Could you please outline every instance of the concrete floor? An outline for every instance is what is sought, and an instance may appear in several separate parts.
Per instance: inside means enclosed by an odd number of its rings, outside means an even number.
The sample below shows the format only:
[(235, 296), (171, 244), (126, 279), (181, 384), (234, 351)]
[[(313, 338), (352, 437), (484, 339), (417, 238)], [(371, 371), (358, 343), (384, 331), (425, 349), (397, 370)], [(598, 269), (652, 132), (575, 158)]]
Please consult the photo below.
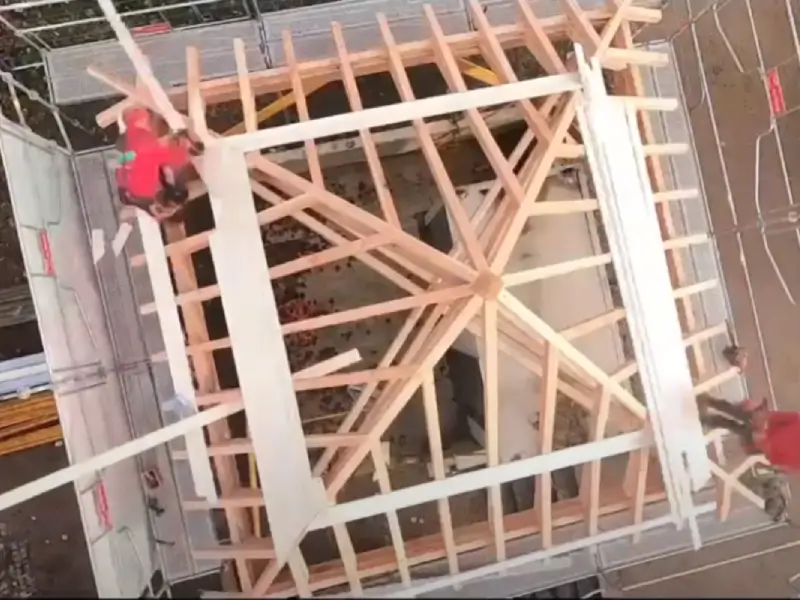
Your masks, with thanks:
[[(718, 233), (731, 229), (733, 222), (728, 197), (729, 192), (740, 225), (753, 223), (756, 217), (756, 153), (758, 137), (769, 129), (769, 103), (756, 68), (759, 62), (745, 0), (731, 0), (719, 13), (719, 21), (744, 69), (739, 69), (710, 13), (698, 20), (696, 27), (709, 88), (704, 96), (690, 30), (675, 36), (674, 45), (692, 121), (713, 227)], [(760, 233), (751, 231), (742, 235), (743, 251), (751, 280), (748, 286), (735, 235), (721, 235), (718, 244), (740, 343), (751, 349), (746, 375), (751, 395), (771, 395), (769, 371), (776, 404), (782, 410), (800, 410), (800, 355), (795, 350), (795, 334), (800, 328), (800, 309), (789, 301), (766, 254)], [(684, 570), (700, 569), (686, 575), (629, 590), (626, 596), (672, 597), (790, 597), (798, 594), (787, 581), (800, 570), (800, 535), (794, 526), (781, 529), (609, 575), (609, 583), (618, 590)], [(790, 4), (795, 20), (800, 6), (793, 0), (759, 0), (751, 2), (756, 30), (767, 69), (786, 61), (779, 71), (788, 111), (798, 106), (797, 82), (800, 72), (786, 6)], [(760, 153), (760, 198), (764, 211), (792, 203), (800, 172), (795, 166), (800, 154), (800, 114), (794, 112), (778, 120), (777, 128), (782, 140), (789, 185), (787, 190), (773, 133), (762, 137)], [(769, 244), (791, 292), (800, 299), (800, 273), (795, 266), (800, 258), (800, 246), (793, 232), (769, 237)], [(647, 32), (647, 37), (671, 36), (687, 18), (687, 1), (696, 16), (711, 0), (676, 0), (670, 4), (662, 30)], [(708, 110), (713, 109), (720, 134), (722, 157), (727, 168), (729, 188), (726, 184)], [(715, 562), (737, 558), (753, 552), (764, 552), (763, 556), (710, 568)], [(766, 352), (761, 360), (756, 312)], [(799, 546), (775, 551), (769, 549), (796, 541)], [(750, 304), (748, 287), (752, 288), (755, 308)], [(796, 502), (793, 517), (800, 515)], [(795, 479), (794, 494), (800, 493)]]

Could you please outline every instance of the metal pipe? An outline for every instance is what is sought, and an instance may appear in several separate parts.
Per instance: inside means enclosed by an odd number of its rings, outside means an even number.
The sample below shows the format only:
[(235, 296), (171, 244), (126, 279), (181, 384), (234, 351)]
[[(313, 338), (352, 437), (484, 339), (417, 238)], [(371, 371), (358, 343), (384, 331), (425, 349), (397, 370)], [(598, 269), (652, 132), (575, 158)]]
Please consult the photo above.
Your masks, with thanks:
[(786, 543), (769, 548), (749, 553), (729, 559), (720, 561), (699, 567), (688, 569), (660, 577), (633, 584), (624, 587), (619, 591), (626, 592), (631, 591), (673, 579), (707, 571), (714, 568), (740, 562), (761, 556), (767, 555), (800, 546), (800, 539), (795, 541)]

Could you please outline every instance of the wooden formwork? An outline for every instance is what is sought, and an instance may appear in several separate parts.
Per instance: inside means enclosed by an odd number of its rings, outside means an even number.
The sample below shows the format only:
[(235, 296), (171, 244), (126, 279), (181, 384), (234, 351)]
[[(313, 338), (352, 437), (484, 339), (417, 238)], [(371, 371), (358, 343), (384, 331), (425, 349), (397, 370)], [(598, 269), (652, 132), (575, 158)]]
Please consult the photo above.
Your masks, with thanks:
[[(168, 361), (178, 388), (201, 408), (235, 402), (248, 415), (250, 438), (232, 438), (224, 419), (208, 427), (208, 441), (194, 437), (180, 457), (192, 459), (199, 499), (186, 502), (186, 510), (223, 509), (230, 525), (230, 544), (196, 550), (196, 557), (235, 561), (242, 591), (248, 595), (305, 595), (342, 585), (359, 595), (372, 577), (395, 574), (409, 585), (414, 566), (444, 559), (452, 576), (460, 573), (459, 554), (490, 547), (498, 564), (507, 560), (506, 542), (538, 533), (543, 549), (553, 548), (558, 528), (585, 521), (587, 539), (597, 535), (601, 516), (629, 510), (633, 525), (642, 525), (645, 505), (665, 499), (658, 461), (652, 460), (645, 407), (625, 383), (639, 370), (635, 361), (607, 374), (574, 347), (575, 339), (628, 318), (623, 307), (558, 333), (512, 295), (515, 286), (612, 264), (609, 253), (518, 272), (506, 272), (507, 262), (529, 218), (598, 211), (599, 201), (537, 202), (554, 162), (584, 156), (582, 137), (574, 120), (581, 93), (574, 56), (564, 59), (553, 46), (556, 41), (573, 41), (611, 73), (625, 103), (636, 108), (674, 294), (698, 394), (739, 375), (736, 369), (710, 373), (703, 343), (728, 332), (724, 323), (698, 329), (690, 298), (718, 285), (717, 281), (689, 282), (679, 250), (711, 241), (705, 233), (677, 237), (668, 206), (698, 197), (697, 190), (667, 188), (661, 158), (688, 151), (687, 145), (655, 143), (648, 113), (677, 109), (676, 99), (645, 97), (638, 67), (666, 65), (666, 55), (633, 47), (632, 28), (661, 20), (661, 11), (634, 6), (632, 0), (612, 0), (604, 8), (583, 11), (574, 0), (562, 0), (563, 14), (539, 19), (529, 0), (517, 0), (517, 21), (510, 25), (495, 26), (478, 1), (469, 2), (475, 32), (447, 35), (430, 6), (423, 10), (429, 38), (397, 44), (386, 17), (377, 15), (383, 47), (356, 53), (348, 52), (346, 34), (336, 22), (331, 25), (336, 54), (323, 60), (297, 61), (290, 32), (284, 33), (285, 66), (249, 73), (242, 42), (234, 39), (237, 76), (203, 81), (197, 50), (187, 47), (187, 86), (164, 91), (107, 0), (101, 3), (138, 71), (139, 86), (93, 68), (89, 71), (127, 98), (97, 116), (100, 125), (109, 126), (126, 107), (143, 103), (163, 115), (174, 129), (189, 128), (207, 144), (192, 196), (210, 193), (217, 229), (187, 237), (181, 225), (167, 225), (163, 248), (156, 224), (140, 214), (145, 253), (130, 260), (133, 268), (149, 267), (157, 300), (141, 309), (160, 318), (168, 350), (153, 359)], [(266, 433), (272, 425), (296, 429), (306, 450), (324, 448), (321, 458), (308, 468), (308, 481), (323, 482), (326, 498), (302, 530), (332, 529), (341, 559), (309, 566), (296, 544), (287, 554), (276, 528), (297, 515), (275, 512), (281, 490), (242, 488), (232, 458), (254, 454), (263, 484), (280, 461)], [(433, 369), (459, 334), (466, 329), (482, 340), (487, 468), (472, 473), (445, 477)], [(433, 249), (401, 229), (394, 198), (369, 127), (409, 121), (457, 232), (456, 246), (449, 255)], [(274, 280), (348, 258), (355, 258), (402, 289), (403, 298), (288, 323), (269, 322), (275, 302), (256, 299)], [(259, 370), (288, 367), (285, 359), (266, 360), (257, 351), (282, 352), (260, 336), (271, 329), (286, 336), (396, 313), (409, 313), (399, 333), (374, 369), (346, 370), (362, 360), (355, 347), (259, 391)], [(517, 360), (540, 378), (540, 457), (500, 466), (498, 439), (498, 367), (500, 360)], [(466, 214), (424, 117), (458, 111), (494, 170), (497, 179), (472, 217)], [(433, 470), (432, 481), (393, 492), (379, 442), (394, 419), (420, 389), (424, 404)], [(321, 137), (357, 130), (382, 212), (378, 218), (325, 188), (316, 143)], [(283, 218), (293, 218), (328, 241), (329, 249), (272, 267), (250, 252), (256, 229)], [(336, 434), (302, 435), (294, 392), (359, 384), (365, 386)], [(555, 404), (564, 395), (591, 414), (590, 440), (583, 446), (553, 451)], [(502, 153), (480, 110), (487, 105), (512, 103), (529, 128), (508, 158)], [(342, 80), (352, 113), (311, 121), (305, 97), (330, 80)], [(388, 520), (391, 545), (356, 555), (346, 523), (382, 513)], [(364, 111), (357, 82), (359, 75), (388, 72), (403, 103)], [(404, 539), (397, 510), (435, 500), (441, 532), (417, 539)], [(454, 528), (449, 497), (482, 488), (488, 493), (488, 521)], [(538, 477), (535, 509), (504, 515), (499, 485), (531, 475)], [(338, 495), (364, 459), (374, 461), (380, 495), (336, 505)], [(410, 66), (436, 64), (451, 94), (416, 101), (406, 72)], [(295, 101), (300, 123), (258, 131), (259, 124), (275, 107), (256, 112), (256, 95), (287, 91), (279, 109)], [(262, 146), (303, 141), (310, 178), (288, 171), (258, 152)], [(245, 121), (222, 136), (207, 129), (204, 107), (240, 97)], [(549, 473), (558, 467), (582, 465), (580, 498), (551, 503)], [(738, 482), (739, 468), (729, 473), (709, 458), (721, 492), (720, 516), (727, 517), (733, 488), (758, 505), (760, 499)], [(210, 340), (200, 302), (221, 296), (231, 336)], [(221, 391), (212, 352), (232, 347), (242, 388)], [(548, 77), (520, 82), (506, 52), (518, 48), (531, 53)], [(219, 282), (199, 289), (190, 254), (211, 246)], [(600, 475), (603, 458), (628, 453), (626, 481), (604, 482)], [(471, 92), (463, 73), (476, 68), (489, 73), (483, 82), (500, 86), (489, 94)], [(265, 537), (251, 511), (265, 507), (273, 537)], [(251, 202), (239, 202), (254, 193), (271, 206), (256, 214)], [(287, 421), (270, 424), (270, 403), (280, 405)], [(213, 463), (219, 490), (208, 487), (207, 456)], [(167, 260), (176, 279), (174, 291), (168, 277)], [(710, 432), (706, 441), (716, 442), (719, 432)], [(475, 67), (476, 56), (489, 68)]]

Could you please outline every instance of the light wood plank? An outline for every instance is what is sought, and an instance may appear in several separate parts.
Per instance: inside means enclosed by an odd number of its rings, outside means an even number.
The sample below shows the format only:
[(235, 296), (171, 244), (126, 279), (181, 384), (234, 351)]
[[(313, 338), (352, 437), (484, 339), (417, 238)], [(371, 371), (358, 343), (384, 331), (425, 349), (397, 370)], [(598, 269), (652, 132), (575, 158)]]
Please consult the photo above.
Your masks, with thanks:
[[(560, 361), (558, 349), (548, 342), (545, 347), (543, 371), (540, 386), (539, 409), (539, 430), (540, 456), (546, 456), (553, 451), (559, 363)], [(541, 532), (542, 547), (546, 549), (552, 546), (553, 541), (552, 536), (553, 527), (552, 522), (552, 471), (548, 471), (536, 476), (536, 486), (535, 501), (538, 509)]]

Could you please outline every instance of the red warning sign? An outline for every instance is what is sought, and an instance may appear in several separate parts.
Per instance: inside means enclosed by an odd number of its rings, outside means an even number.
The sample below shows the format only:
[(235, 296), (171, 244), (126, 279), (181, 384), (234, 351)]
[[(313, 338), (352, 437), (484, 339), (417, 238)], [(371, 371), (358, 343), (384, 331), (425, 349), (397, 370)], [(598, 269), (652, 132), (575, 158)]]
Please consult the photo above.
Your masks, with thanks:
[(776, 118), (786, 112), (786, 106), (778, 69), (774, 68), (767, 73), (766, 85), (769, 97), (771, 112)]
[(112, 526), (106, 490), (104, 483), (100, 481), (93, 487), (93, 496), (96, 512), (100, 526), (105, 531), (111, 528)]
[(42, 229), (39, 233), (39, 240), (40, 250), (42, 255), (45, 274), (49, 276), (54, 276), (55, 272), (52, 253), (48, 234), (46, 230)]
[(168, 23), (155, 23), (147, 25), (133, 28), (130, 30), (131, 34), (135, 37), (160, 34), (166, 33), (171, 31), (171, 25)]

